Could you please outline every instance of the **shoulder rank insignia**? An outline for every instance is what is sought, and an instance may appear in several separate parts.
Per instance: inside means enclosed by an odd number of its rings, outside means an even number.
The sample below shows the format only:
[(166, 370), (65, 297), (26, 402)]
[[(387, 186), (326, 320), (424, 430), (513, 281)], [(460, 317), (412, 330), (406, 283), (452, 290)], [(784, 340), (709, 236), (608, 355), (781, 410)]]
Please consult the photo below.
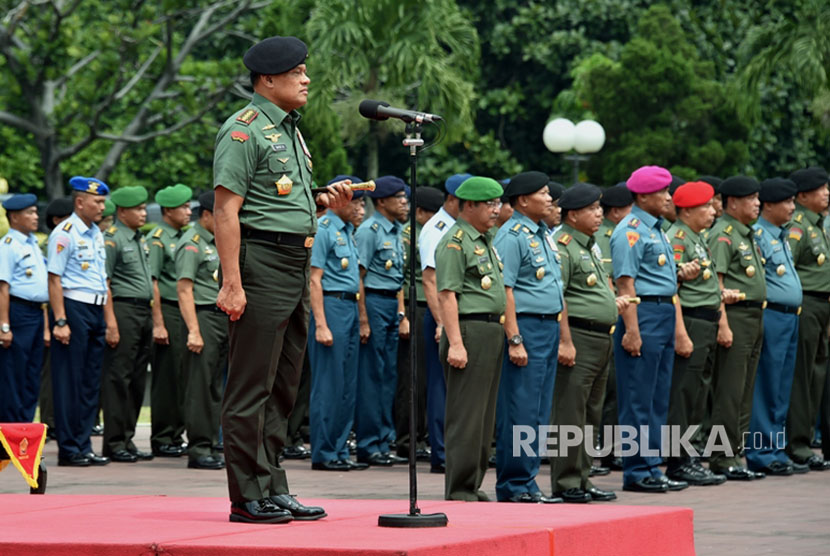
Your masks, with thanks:
[(682, 230), (677, 230), (676, 234), (675, 232), (675, 237), (679, 239), (683, 239), (685, 236), (685, 232)]
[(728, 235), (731, 234), (732, 230), (733, 230), (733, 226), (730, 224), (724, 228), (723, 232)]
[(613, 233), (613, 229), (611, 228), (610, 228), (605, 232), (605, 236), (607, 237), (611, 237)]
[(436, 225), (436, 227), (437, 229), (442, 230), (446, 227), (446, 223), (443, 221), (439, 221)]
[(73, 224), (71, 222), (67, 222), (62, 228), (62, 230), (67, 232), (71, 230)]
[(325, 227), (329, 226), (330, 222), (330, 218), (326, 218), (320, 222), (320, 225)]
[(200, 237), (198, 233), (191, 238), (191, 239), (194, 243), (198, 243), (200, 239)]
[(794, 220), (796, 222), (801, 223), (803, 218), (803, 214), (802, 213), (798, 213), (795, 217)]
[(460, 229), (454, 234), (453, 238), (457, 240), (461, 240), (464, 234), (464, 230)]
[(251, 109), (247, 109), (240, 114), (236, 119), (236, 121), (243, 123), (246, 125), (248, 125), (258, 117), (258, 111)]
[(630, 247), (633, 247), (637, 242), (640, 236), (638, 232), (632, 231), (627, 231), (626, 234), (627, 240)]
[(11, 243), (12, 239), (12, 237), (11, 236), (7, 236), (5, 239), (4, 243), (8, 244)]
[(411, 230), (411, 226), (409, 223), (404, 229), (402, 233), (408, 235), (409, 235)]
[(159, 227), (153, 235), (152, 237), (155, 238), (159, 238), (161, 237), (163, 233), (163, 229)]
[(572, 240), (572, 236), (566, 233), (564, 233), (558, 238), (558, 242), (562, 244), (567, 246), (570, 242)]
[(640, 222), (638, 218), (633, 218), (628, 222), (628, 226), (633, 228), (637, 228), (639, 226)]
[(268, 125), (261, 127), (262, 131), (267, 131), (276, 127), (275, 124), (268, 124)]
[(376, 222), (370, 226), (371, 230), (376, 231), (378, 230), (379, 226), (380, 225)]
[(237, 141), (243, 143), (249, 139), (249, 137), (246, 133), (239, 131), (232, 131), (230, 135), (233, 141)]
[(521, 228), (521, 224), (519, 223), (518, 223), (509, 230), (517, 235), (518, 233)]
[(763, 233), (763, 231), (760, 227), (756, 232), (755, 234), (757, 237), (761, 237)]
[(117, 230), (116, 226), (110, 226), (106, 231), (107, 234), (109, 235), (113, 235), (115, 234)]

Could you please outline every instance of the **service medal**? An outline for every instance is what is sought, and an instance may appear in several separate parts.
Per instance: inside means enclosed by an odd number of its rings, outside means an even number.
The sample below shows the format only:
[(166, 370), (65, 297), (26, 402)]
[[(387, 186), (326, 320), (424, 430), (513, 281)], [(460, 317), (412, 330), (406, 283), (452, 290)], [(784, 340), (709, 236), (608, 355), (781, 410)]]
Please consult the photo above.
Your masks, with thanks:
[(492, 281), (490, 277), (489, 276), (485, 276), (481, 278), (481, 285), (482, 289), (486, 290), (490, 289), (492, 285)]
[(541, 280), (545, 275), (545, 268), (543, 267), (539, 267), (536, 272), (536, 276), (537, 280)]
[(385, 264), (385, 268), (386, 270), (390, 270), (392, 268), (393, 264), (392, 260), (387, 260)]
[(349, 265), (349, 259), (345, 257), (343, 258), (342, 258), (340, 262), (342, 270), (343, 269), (347, 269)]
[(594, 286), (597, 282), (597, 278), (596, 274), (592, 273), (586, 278), (586, 282), (588, 286)]
[(666, 263), (667, 259), (665, 255), (661, 253), (659, 256), (657, 261), (659, 266), (664, 266)]
[(706, 268), (703, 272), (702, 276), (704, 280), (707, 280), (711, 278), (712, 274), (710, 270), (711, 269)]
[(745, 272), (747, 276), (751, 278), (755, 275), (756, 271), (754, 265), (749, 265), (748, 267), (747, 265)]
[(777, 275), (782, 276), (785, 274), (786, 270), (786, 269), (785, 265), (781, 264), (776, 269), (776, 271)]

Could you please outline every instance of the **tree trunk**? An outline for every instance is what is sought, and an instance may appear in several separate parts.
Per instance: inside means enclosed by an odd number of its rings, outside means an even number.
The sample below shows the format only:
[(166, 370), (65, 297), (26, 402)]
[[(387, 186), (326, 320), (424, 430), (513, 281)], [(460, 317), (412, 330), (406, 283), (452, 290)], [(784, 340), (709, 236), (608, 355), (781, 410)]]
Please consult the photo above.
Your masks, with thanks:
[(57, 156), (56, 139), (56, 135), (52, 134), (42, 141), (36, 142), (41, 155), (41, 164), (44, 171), (44, 183), (46, 196), (49, 201), (62, 197), (66, 195), (60, 163)]

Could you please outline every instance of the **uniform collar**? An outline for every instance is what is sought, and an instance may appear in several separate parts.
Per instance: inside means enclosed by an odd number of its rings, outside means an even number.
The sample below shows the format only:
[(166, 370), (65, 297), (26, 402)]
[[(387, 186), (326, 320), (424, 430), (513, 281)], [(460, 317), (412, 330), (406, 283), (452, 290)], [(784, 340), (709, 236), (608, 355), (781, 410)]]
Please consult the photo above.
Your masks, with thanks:
[(796, 202), (796, 211), (801, 211), (804, 215), (804, 219), (808, 221), (808, 223), (815, 226), (819, 221), (822, 216), (808, 209), (802, 205)]
[(638, 218), (644, 224), (649, 228), (653, 228), (660, 229), (662, 222), (662, 217), (656, 217), (645, 211), (635, 204), (634, 204), (630, 214)]
[[(95, 231), (93, 230), (98, 228), (97, 224), (92, 223), (94, 224), (88, 227), (81, 217), (74, 211), (67, 220), (70, 220), (77, 230), (80, 235), (88, 234), (86, 232), (90, 232), (94, 235)], [(65, 221), (57, 227), (62, 227), (66, 221)]]
[(771, 234), (774, 238), (779, 239), (783, 237), (786, 232), (784, 228), (775, 225), (766, 220), (763, 216), (759, 216), (757, 223), (760, 227), (764, 229)]
[(692, 236), (693, 239), (699, 239), (700, 234), (691, 229), (688, 225), (679, 218), (678, 217), (674, 224), (674, 225), (681, 229), (688, 235)]
[(171, 235), (175, 237), (179, 237), (182, 233), (180, 229), (178, 230), (167, 223), (163, 219), (159, 224), (159, 226)]
[(394, 229), (399, 230), (401, 225), (398, 222), (389, 220), (389, 219), (381, 214), (377, 210), (372, 214), (371, 218), (378, 222), (380, 226), (384, 231), (388, 233)]
[(561, 231), (570, 235), (581, 245), (586, 248), (590, 249), (595, 242), (594, 236), (590, 236), (574, 228), (568, 224), (563, 224), (561, 227)]
[(140, 229), (132, 229), (121, 221), (116, 217), (114, 221), (114, 224), (117, 229), (121, 230), (129, 237), (133, 239), (137, 239), (141, 234)]
[(25, 234), (15, 229), (10, 227), (7, 233), (9, 235), (21, 243), (32, 243), (32, 237), (36, 243), (37, 240), (34, 234)]
[(214, 235), (201, 226), (198, 221), (194, 223), (193, 227), (196, 232), (200, 237), (205, 239), (208, 243), (212, 243), (214, 239)]
[(330, 226), (336, 230), (341, 230), (345, 229), (350, 232), (353, 224), (345, 222), (336, 214), (330, 210), (324, 214), (323, 219), (328, 219), (332, 222)]
[(257, 93), (254, 93), (251, 104), (259, 108), (262, 112), (267, 117), (276, 125), (280, 125), (288, 117), (295, 125), (300, 122), (301, 117), (300, 113), (295, 110), (287, 113), (274, 103)]
[(540, 233), (540, 228), (542, 233), (546, 232), (547, 226), (541, 221), (537, 223), (525, 215), (518, 211), (514, 211), (514, 215), (510, 218), (521, 224), (531, 230), (532, 234), (536, 234)]
[(727, 213), (724, 213), (722, 218), (725, 223), (731, 224), (733, 228), (742, 236), (747, 236), (751, 235), (751, 229), (747, 226)]
[(456, 222), (457, 225), (474, 240), (480, 237), (485, 237), (488, 235), (486, 233), (482, 234), (468, 222), (460, 215)]

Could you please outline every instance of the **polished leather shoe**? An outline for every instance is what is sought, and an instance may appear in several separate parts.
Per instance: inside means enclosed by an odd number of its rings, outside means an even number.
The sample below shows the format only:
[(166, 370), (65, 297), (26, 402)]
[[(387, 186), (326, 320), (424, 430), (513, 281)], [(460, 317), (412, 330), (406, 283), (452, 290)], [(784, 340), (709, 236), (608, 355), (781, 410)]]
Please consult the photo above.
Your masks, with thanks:
[(140, 461), (150, 461), (154, 459), (154, 455), (151, 453), (141, 451), (141, 450), (136, 449), (134, 450), (128, 450)]
[(817, 455), (813, 455), (804, 462), (803, 463), (807, 464), (810, 470), (815, 471), (822, 471), (830, 469), (830, 462), (823, 459)]
[(298, 502), (293, 495), (286, 494), (273, 495), (268, 498), (274, 505), (281, 509), (288, 511), (295, 520), (303, 520), (307, 521), (320, 519), (328, 515), (322, 507), (314, 506), (306, 506)]
[(154, 456), (161, 457), (175, 458), (180, 457), (185, 453), (185, 450), (181, 448), (181, 446), (170, 444), (166, 444), (153, 447), (152, 452)]
[(104, 428), (102, 424), (98, 424), (100, 425), (94, 425), (91, 430), (90, 434), (92, 435), (90, 436), (103, 436), (104, 430)]
[(87, 467), (91, 465), (90, 461), (84, 454), (78, 453), (73, 455), (68, 458), (59, 458), (58, 463), (59, 466), (80, 467)]
[(529, 492), (525, 492), (514, 496), (509, 498), (506, 502), (515, 503), (538, 503)]
[(618, 457), (606, 457), (601, 460), (601, 465), (609, 468), (613, 471), (623, 471), (623, 465), (622, 458)]
[(591, 487), (585, 490), (585, 491), (590, 497), (592, 501), (600, 501), (598, 502), (611, 501), (618, 499), (616, 495), (613, 491), (608, 491), (600, 489), (596, 487)]
[(427, 447), (428, 448), (421, 448), (416, 450), (416, 461), (431, 461), (431, 449)]
[(603, 476), (607, 475), (611, 473), (611, 469), (608, 467), (591, 465), (589, 473), (589, 476)]
[(356, 462), (349, 459), (339, 460), (340, 463), (344, 463), (349, 466), (349, 470), (358, 471), (368, 469), (369, 465), (365, 463)]
[(221, 442), (213, 446), (213, 451), (223, 453), (224, 451), (224, 444), (225, 443)]
[(552, 496), (560, 498), (566, 503), (586, 503), (590, 502), (592, 498), (587, 492), (580, 488), (570, 488), (563, 491), (554, 492)]
[(371, 466), (391, 466), (395, 464), (380, 452), (376, 452), (364, 458), (358, 457), (358, 462), (367, 464)]
[(714, 470), (714, 472), (725, 476), (729, 480), (733, 480), (750, 481), (756, 479), (755, 473), (744, 467), (738, 466), (731, 466), (727, 468), (719, 470)]
[(280, 508), (267, 499), (240, 503), (232, 503), (229, 519), (232, 522), (257, 523), (272, 523), (272, 524), (289, 522), (293, 520), (291, 512)]
[(109, 457), (113, 462), (128, 463), (134, 463), (138, 461), (138, 457), (125, 449), (121, 449), (110, 453)]
[(333, 471), (349, 471), (351, 468), (347, 463), (339, 460), (330, 460), (332, 461), (320, 462), (313, 462), (311, 466), (312, 470)]
[(214, 456), (200, 456), (199, 458), (188, 460), (188, 468), (197, 469), (220, 470), (225, 468), (225, 462), (221, 459)]
[(667, 484), (659, 479), (651, 477), (647, 477), (632, 483), (623, 485), (623, 490), (625, 491), (651, 493), (666, 493), (669, 489)]
[(488, 460), (488, 468), (496, 468), (497, 464), (496, 463), (496, 456), (492, 454)]
[(408, 458), (401, 457), (396, 455), (391, 452), (386, 452), (382, 454), (390, 461), (394, 464), (399, 464), (408, 463)]
[(442, 462), (443, 463), (435, 464), (431, 465), (430, 469), (430, 473), (437, 474), (445, 474), (446, 472), (446, 464)]
[(106, 465), (110, 463), (110, 458), (96, 455), (95, 453), (91, 451), (83, 455), (90, 461), (90, 465), (97, 466), (101, 466)]
[(297, 445), (295, 446), (288, 446), (284, 448), (282, 455), (287, 459), (291, 459), (298, 460), (307, 459), (311, 457), (311, 452), (301, 445)]
[(544, 495), (540, 492), (534, 492), (530, 495), (536, 503), (547, 504), (554, 504), (563, 503), (564, 501), (562, 498), (554, 496), (548, 497)]
[(657, 479), (665, 484), (666, 484), (669, 491), (676, 491), (683, 490), (689, 487), (689, 483), (682, 481), (673, 480), (664, 475), (662, 475)]
[(671, 480), (685, 482), (693, 486), (705, 486), (721, 484), (727, 480), (723, 475), (716, 475), (696, 462), (687, 462), (677, 467), (675, 467), (667, 470), (666, 474)]
[(773, 461), (768, 465), (757, 470), (752, 471), (760, 471), (771, 476), (789, 476), (794, 474), (794, 470), (792, 466), (780, 461)]
[(801, 474), (808, 473), (810, 469), (807, 464), (803, 464), (797, 463), (793, 461), (790, 461), (789, 464), (793, 469), (793, 474)]

